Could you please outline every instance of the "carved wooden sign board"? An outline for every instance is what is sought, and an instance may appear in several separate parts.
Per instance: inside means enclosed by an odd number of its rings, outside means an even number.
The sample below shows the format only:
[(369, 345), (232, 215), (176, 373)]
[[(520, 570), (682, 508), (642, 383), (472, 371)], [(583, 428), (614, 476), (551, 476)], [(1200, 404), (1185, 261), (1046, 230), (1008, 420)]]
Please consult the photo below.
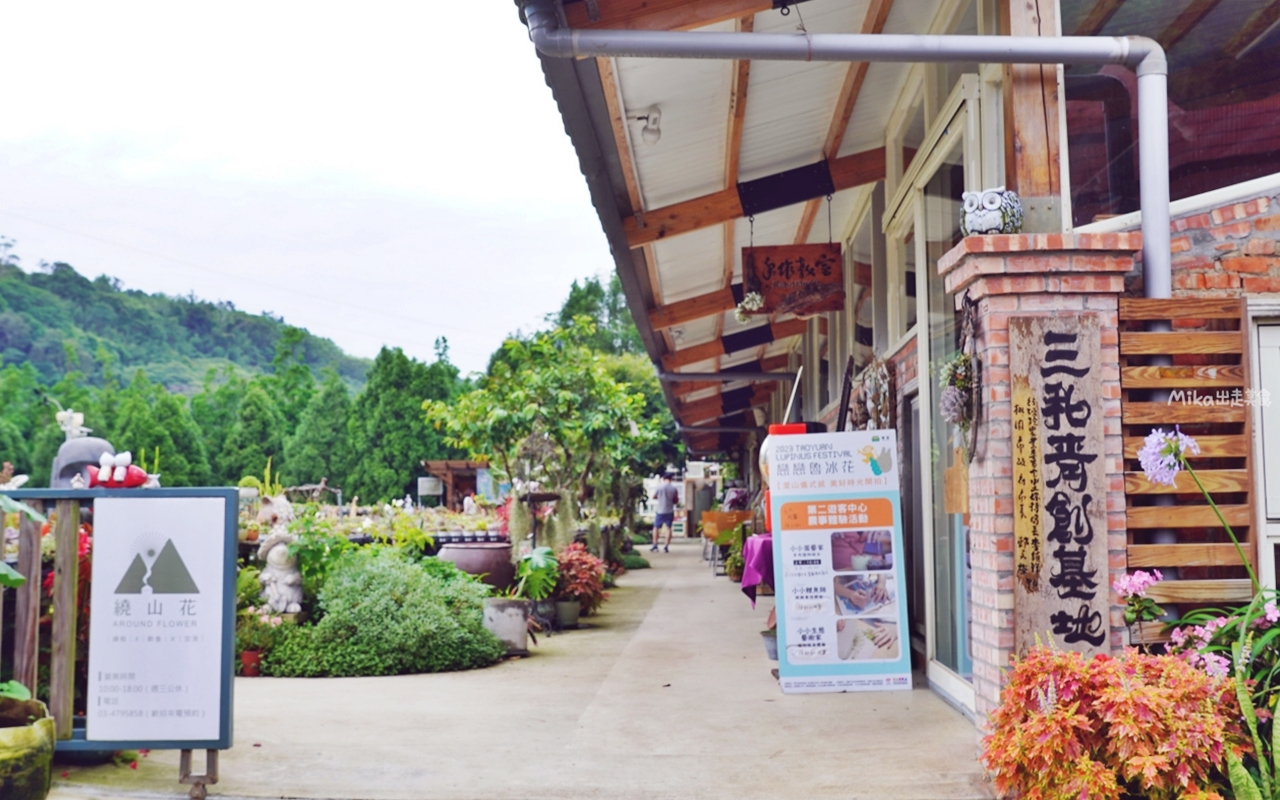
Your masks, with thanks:
[(764, 300), (764, 307), (750, 313), (756, 314), (772, 314), (789, 313), (804, 315), (843, 310), (845, 302), (841, 244), (817, 244), (742, 248), (745, 290), (759, 292)]
[(1046, 317), (1019, 317), (1008, 320), (1012, 392), (1014, 579), (1015, 649), (1020, 656), (1039, 642), (1088, 654), (1109, 651), (1109, 594), (1103, 390), (1100, 369), (1100, 320), (1095, 313)]

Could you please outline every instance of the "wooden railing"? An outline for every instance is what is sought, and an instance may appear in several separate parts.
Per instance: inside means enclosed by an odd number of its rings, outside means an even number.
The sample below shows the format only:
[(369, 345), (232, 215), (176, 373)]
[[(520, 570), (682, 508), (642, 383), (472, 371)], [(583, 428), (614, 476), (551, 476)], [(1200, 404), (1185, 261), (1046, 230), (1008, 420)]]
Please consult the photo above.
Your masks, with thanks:
[[(1173, 487), (1147, 481), (1136, 459), (1145, 436), (1156, 428), (1170, 430), (1175, 426), (1196, 439), (1202, 452), (1191, 463), (1255, 566), (1257, 562), (1253, 509), (1254, 502), (1247, 330), (1243, 301), (1235, 298), (1184, 298), (1167, 300), (1121, 299), (1119, 309), (1119, 346), (1129, 570), (1160, 568), (1167, 578), (1148, 592), (1158, 602), (1188, 606), (1233, 604), (1247, 601), (1253, 593), (1239, 554), (1189, 474), (1180, 472)], [(1170, 331), (1151, 331), (1152, 323), (1168, 322)]]

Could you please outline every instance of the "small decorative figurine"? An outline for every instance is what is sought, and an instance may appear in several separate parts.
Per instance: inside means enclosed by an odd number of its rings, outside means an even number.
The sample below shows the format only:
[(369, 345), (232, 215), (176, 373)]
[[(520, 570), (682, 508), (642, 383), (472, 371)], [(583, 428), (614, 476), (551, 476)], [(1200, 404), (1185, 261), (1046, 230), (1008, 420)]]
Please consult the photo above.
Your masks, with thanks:
[(294, 519), (293, 508), (283, 494), (275, 497), (262, 497), (258, 515), (259, 522), (269, 529), (269, 533), (259, 546), (258, 557), (263, 564), (259, 577), (262, 586), (265, 604), (277, 613), (296, 613), (300, 611), (303, 597), (300, 571), (297, 564), (297, 558), (288, 552), (288, 546), (298, 538), (288, 530), (288, 523)]
[(981, 192), (966, 192), (962, 194), (963, 208), (960, 222), (962, 235), (967, 236), (976, 235), (1020, 233), (1023, 223), (1023, 211), (1020, 199), (1015, 191), (1008, 191), (1003, 186)]
[(128, 451), (117, 454), (103, 453), (100, 457), (98, 467), (88, 466), (89, 478), (89, 487), (122, 488), (138, 488), (147, 483), (149, 476), (144, 470), (132, 464), (132, 453)]

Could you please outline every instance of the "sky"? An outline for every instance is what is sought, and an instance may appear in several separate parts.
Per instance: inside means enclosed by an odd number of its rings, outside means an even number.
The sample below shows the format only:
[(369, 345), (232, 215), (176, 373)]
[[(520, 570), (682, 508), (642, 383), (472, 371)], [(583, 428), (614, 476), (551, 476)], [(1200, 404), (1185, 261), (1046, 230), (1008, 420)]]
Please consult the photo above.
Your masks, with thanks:
[(399, 346), (414, 358), (431, 359), (436, 337), (448, 337), (451, 359), (466, 372), (480, 370), (507, 333), (536, 326), (565, 299), (572, 279), (608, 274), (612, 264), (578, 164), (513, 1), (363, 3), (281, 2), (264, 3), (7, 3), (0, 7), (0, 29), (5, 31), (5, 66), (0, 71), (0, 236), (13, 238), (20, 267), (34, 271), (41, 261), (65, 261), (90, 278), (107, 273), (131, 289), (231, 302), (244, 311), (270, 312), (335, 342), (349, 353), (372, 358), (382, 345)]

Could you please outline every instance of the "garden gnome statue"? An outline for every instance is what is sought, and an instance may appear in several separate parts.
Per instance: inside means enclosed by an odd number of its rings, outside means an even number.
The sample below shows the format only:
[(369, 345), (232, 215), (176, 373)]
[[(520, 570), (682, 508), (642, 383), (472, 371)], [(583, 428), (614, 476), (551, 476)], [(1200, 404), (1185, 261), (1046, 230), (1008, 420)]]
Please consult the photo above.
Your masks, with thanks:
[(301, 577), (296, 558), (288, 552), (288, 546), (298, 538), (288, 531), (288, 523), (295, 518), (291, 505), (283, 495), (262, 498), (258, 516), (258, 521), (269, 526), (269, 533), (259, 546), (258, 559), (264, 564), (258, 577), (262, 585), (265, 604), (275, 613), (296, 613), (301, 611), (302, 590)]

